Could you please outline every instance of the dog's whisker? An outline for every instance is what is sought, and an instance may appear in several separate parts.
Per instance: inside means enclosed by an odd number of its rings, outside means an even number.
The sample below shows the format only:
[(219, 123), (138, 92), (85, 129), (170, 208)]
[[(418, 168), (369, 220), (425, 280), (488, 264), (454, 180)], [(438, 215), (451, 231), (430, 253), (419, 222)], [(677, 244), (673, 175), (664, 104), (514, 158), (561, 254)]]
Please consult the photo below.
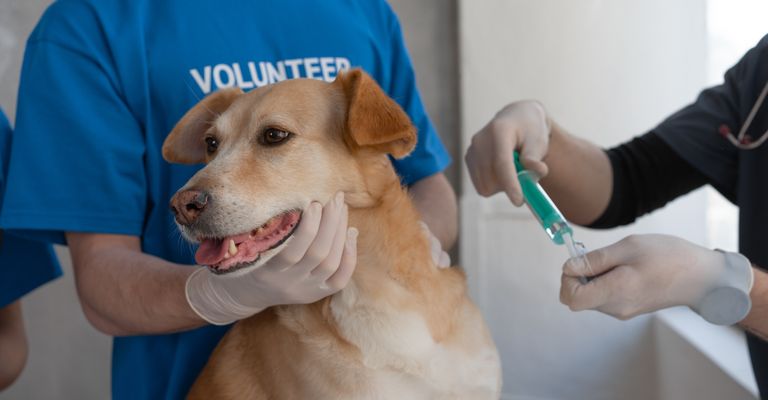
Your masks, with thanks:
[(211, 109), (201, 102), (202, 99), (186, 79), (185, 78), (184, 82), (186, 86), (190, 91), (202, 107), (204, 107), (209, 113), (213, 115), (217, 118), (221, 116), (221, 114)]
[(195, 98), (197, 102), (200, 102), (202, 99), (202, 97), (198, 95), (198, 94), (194, 89), (187, 79), (183, 79), (183, 81), (185, 84), (187, 88), (188, 88)]
[(195, 244), (187, 240), (182, 233), (178, 228), (174, 226), (168, 233), (168, 237), (172, 242), (176, 242), (177, 247), (182, 248), (186, 248), (189, 254), (194, 254), (195, 248)]

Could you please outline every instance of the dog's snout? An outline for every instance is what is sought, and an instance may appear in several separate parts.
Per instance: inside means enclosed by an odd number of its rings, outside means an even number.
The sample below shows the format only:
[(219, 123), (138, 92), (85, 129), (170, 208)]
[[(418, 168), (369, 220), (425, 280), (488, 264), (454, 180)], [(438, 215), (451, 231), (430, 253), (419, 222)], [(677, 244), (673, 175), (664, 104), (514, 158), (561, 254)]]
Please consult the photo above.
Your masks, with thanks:
[(182, 225), (189, 225), (194, 223), (210, 202), (210, 195), (203, 191), (190, 189), (176, 193), (171, 200), (170, 207), (174, 215), (177, 222)]

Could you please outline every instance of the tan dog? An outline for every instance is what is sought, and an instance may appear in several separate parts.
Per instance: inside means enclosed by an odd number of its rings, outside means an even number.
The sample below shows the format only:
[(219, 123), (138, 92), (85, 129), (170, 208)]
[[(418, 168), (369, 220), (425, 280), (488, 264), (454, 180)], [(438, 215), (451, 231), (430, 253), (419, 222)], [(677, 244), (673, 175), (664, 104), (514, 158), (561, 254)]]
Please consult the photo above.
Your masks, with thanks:
[(162, 153), (168, 162), (207, 163), (177, 194), (203, 192), (212, 199), (193, 225), (179, 222), (187, 238), (222, 238), (267, 230), (278, 232), (256, 250), (243, 251), (213, 267), (216, 273), (240, 273), (260, 266), (283, 247), (299, 220), (301, 211), (313, 200), (325, 203), (342, 190), (350, 209), (349, 224), (359, 230), (357, 268), (348, 286), (336, 294), (309, 305), (275, 306), (236, 324), (221, 341), (188, 396), (194, 399), (498, 399), (501, 380), (498, 353), (480, 314), (467, 295), (464, 274), (457, 268), (438, 269), (432, 260), (428, 242), (419, 224), (420, 218), (386, 156), (404, 157), (415, 147), (416, 133), (407, 115), (365, 73), (355, 70), (339, 75), (333, 83), (302, 79), (286, 81), (245, 93), (235, 88), (212, 93), (186, 114), (167, 138)]

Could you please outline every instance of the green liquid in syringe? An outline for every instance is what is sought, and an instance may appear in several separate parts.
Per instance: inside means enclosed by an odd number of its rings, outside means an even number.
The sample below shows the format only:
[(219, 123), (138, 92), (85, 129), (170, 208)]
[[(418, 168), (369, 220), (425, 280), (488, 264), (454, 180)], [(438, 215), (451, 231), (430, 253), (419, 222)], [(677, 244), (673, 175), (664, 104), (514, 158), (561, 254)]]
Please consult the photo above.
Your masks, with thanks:
[[(562, 214), (538, 182), (538, 177), (533, 173), (525, 169), (520, 162), (518, 152), (514, 152), (514, 160), (515, 166), (518, 172), (518, 178), (526, 204), (537, 219), (551, 240), (558, 245), (565, 245), (569, 253), (570, 257), (579, 259), (582, 262), (586, 263), (586, 270), (591, 277), (591, 267), (585, 255), (586, 249), (580, 242), (576, 242), (573, 238), (573, 231)], [(589, 282), (589, 278), (581, 276), (580, 280), (583, 285)]]
[(514, 152), (514, 162), (518, 172), (518, 178), (526, 204), (530, 209), (552, 241), (559, 245), (566, 244), (563, 235), (567, 234), (572, 235), (573, 232), (563, 216), (543, 189), (538, 182), (538, 177), (532, 172), (525, 169), (520, 162), (518, 152)]

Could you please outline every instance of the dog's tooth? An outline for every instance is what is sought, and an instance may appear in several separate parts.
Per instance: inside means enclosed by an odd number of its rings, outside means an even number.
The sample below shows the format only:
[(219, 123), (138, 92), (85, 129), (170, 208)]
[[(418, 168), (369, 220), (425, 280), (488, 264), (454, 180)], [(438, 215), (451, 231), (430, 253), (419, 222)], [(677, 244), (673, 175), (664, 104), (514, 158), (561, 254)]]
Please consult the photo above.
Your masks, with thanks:
[(238, 251), (237, 247), (234, 241), (235, 240), (230, 240), (229, 245), (228, 253), (232, 256), (236, 255)]

